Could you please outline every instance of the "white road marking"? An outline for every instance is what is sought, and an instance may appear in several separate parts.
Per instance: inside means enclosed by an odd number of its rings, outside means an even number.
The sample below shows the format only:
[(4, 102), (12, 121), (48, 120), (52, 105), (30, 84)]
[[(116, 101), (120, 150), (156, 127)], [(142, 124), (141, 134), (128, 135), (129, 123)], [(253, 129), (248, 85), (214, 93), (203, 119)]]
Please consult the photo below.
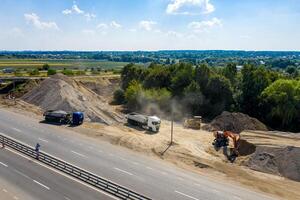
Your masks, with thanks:
[(136, 162), (131, 162), (136, 165), (140, 165), (140, 164)]
[(14, 170), (15, 172), (24, 177), (30, 179), (30, 177), (19, 171), (15, 169)]
[(46, 140), (41, 138), (37, 138), (41, 141), (43, 141), (43, 142), (47, 143), (50, 142)]
[(100, 153), (104, 152), (102, 150), (98, 150), (99, 154)]
[(152, 170), (154, 169), (150, 167), (146, 167), (147, 169)]
[(34, 182), (43, 187), (47, 189), (48, 190), (50, 190), (50, 188), (39, 182), (35, 180), (33, 180)]
[(234, 196), (233, 197), (233, 198), (238, 200), (242, 200), (240, 197)]
[(16, 128), (11, 128), (14, 130), (21, 133), (22, 131), (21, 130)]
[(161, 174), (165, 175), (169, 174), (165, 172), (161, 172)]
[(129, 175), (133, 175), (133, 174), (124, 170), (118, 168), (114, 168), (114, 169), (127, 174)]
[(13, 199), (18, 200), (19, 198), (15, 196), (14, 195)]
[(124, 161), (126, 160), (126, 159), (122, 157), (119, 158)]
[(7, 193), (8, 191), (6, 189), (2, 189), (3, 191), (3, 192)]
[[(88, 184), (78, 180), (78, 179), (72, 177), (60, 171), (50, 167), (49, 166), (34, 160), (33, 161), (34, 163), (38, 165), (42, 166), (61, 175), (62, 176), (66, 177), (76, 182), (86, 186), (87, 187), (98, 192), (106, 195), (107, 196), (108, 196), (113, 199), (118, 200), (118, 198), (116, 198), (116, 197), (109, 194), (101, 190), (95, 188)], [(7, 149), (10, 151), (28, 160), (31, 160), (31, 158), (24, 155), (14, 150), (10, 149)], [(54, 157), (53, 154), (52, 157)], [(90, 173), (92, 174), (91, 171)]]
[(0, 162), (0, 164), (4, 166), (4, 167), (8, 167), (9, 166), (4, 163)]
[(190, 198), (191, 199), (198, 200), (200, 200), (194, 197), (183, 193), (178, 191), (175, 191), (175, 193), (177, 193), (183, 196)]
[(88, 157), (80, 153), (74, 151), (70, 151), (73, 153), (82, 157)]
[(211, 190), (215, 193), (219, 193), (221, 192), (215, 189), (213, 189)]
[(71, 200), (71, 199), (65, 196), (63, 197), (67, 200)]

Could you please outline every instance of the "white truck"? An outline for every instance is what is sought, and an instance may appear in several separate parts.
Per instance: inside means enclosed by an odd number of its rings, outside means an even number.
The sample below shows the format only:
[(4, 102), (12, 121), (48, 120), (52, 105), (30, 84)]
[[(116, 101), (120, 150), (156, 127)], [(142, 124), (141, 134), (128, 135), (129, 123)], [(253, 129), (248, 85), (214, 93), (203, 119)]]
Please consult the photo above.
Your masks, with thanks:
[(128, 124), (141, 127), (147, 130), (153, 131), (154, 132), (158, 132), (160, 127), (161, 121), (157, 116), (149, 116), (136, 113), (129, 113), (131, 114), (127, 114), (126, 117)]

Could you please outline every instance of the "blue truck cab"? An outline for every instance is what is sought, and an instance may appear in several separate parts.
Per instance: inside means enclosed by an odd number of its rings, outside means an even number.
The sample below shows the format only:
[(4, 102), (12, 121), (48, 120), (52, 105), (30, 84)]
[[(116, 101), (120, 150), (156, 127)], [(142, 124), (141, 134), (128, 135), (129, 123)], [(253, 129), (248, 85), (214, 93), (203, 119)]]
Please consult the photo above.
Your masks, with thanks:
[(72, 124), (75, 125), (80, 125), (82, 124), (84, 119), (84, 116), (83, 112), (73, 112), (72, 117)]

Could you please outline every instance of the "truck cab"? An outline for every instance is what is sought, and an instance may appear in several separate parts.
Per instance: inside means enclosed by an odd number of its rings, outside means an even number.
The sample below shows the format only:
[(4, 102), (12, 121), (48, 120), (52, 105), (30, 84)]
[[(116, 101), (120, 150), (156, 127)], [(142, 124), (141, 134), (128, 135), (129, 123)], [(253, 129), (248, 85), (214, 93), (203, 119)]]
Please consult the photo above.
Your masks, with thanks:
[(148, 122), (147, 126), (154, 132), (158, 132), (160, 127), (161, 122), (160, 118), (159, 118), (156, 116), (149, 116), (148, 118)]

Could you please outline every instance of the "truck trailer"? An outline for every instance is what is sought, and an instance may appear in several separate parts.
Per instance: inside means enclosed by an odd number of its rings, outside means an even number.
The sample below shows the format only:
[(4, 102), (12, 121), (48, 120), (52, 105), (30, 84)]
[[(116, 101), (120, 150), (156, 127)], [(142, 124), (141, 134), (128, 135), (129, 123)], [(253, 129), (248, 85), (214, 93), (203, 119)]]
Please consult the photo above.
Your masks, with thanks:
[(53, 122), (66, 124), (79, 125), (83, 123), (84, 118), (84, 114), (81, 112), (77, 112), (69, 113), (65, 111), (59, 110), (48, 110), (42, 115), (45, 117), (45, 121), (48, 122)]
[(150, 116), (144, 115), (137, 113), (133, 113), (135, 112), (128, 114), (127, 113), (126, 117), (128, 124), (135, 125), (133, 126), (138, 126), (144, 129), (149, 130), (153, 132), (158, 132), (160, 127), (161, 121), (157, 116)]

